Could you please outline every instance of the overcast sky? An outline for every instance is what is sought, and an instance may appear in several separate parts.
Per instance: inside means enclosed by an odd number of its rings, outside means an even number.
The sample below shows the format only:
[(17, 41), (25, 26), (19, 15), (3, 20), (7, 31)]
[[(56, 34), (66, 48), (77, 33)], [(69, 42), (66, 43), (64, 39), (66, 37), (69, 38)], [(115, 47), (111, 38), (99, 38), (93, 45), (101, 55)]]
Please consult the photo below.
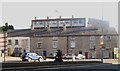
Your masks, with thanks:
[(117, 30), (118, 26), (117, 28), (118, 22), (118, 3), (116, 2), (60, 2), (62, 3), (58, 2), (52, 2), (54, 3), (50, 2), (5, 2), (1, 4), (0, 5), (0, 6), (2, 10), (2, 22), (0, 22), (1, 23), (0, 26), (4, 24), (6, 22), (8, 22), (10, 24), (15, 25), (13, 26), (17, 29), (22, 28), (30, 28), (32, 18), (33, 19), (35, 18), (33, 17), (42, 18), (46, 18), (48, 16), (51, 18), (55, 18), (60, 16), (65, 17), (72, 17), (70, 16), (74, 15), (74, 17), (85, 18), (91, 18), (102, 19), (102, 8), (103, 10), (103, 19), (109, 21), (110, 25), (111, 26), (115, 27)]

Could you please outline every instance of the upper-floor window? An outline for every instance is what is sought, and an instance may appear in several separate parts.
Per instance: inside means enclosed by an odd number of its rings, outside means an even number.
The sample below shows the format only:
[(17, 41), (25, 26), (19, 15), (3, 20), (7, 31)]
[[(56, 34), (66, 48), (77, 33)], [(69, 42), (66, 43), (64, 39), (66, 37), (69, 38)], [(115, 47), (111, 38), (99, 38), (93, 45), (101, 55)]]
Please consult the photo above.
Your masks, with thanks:
[(53, 48), (57, 48), (58, 46), (58, 41), (53, 41)]
[(70, 42), (70, 46), (71, 48), (75, 48), (76, 46), (76, 41), (72, 40)]
[(73, 36), (72, 35), (71, 40), (75, 40), (75, 37)]
[(42, 48), (42, 44), (43, 43), (39, 42), (38, 41), (37, 48)]
[(111, 40), (111, 36), (107, 36), (106, 40)]
[(90, 40), (95, 40), (95, 36), (90, 36)]
[(12, 44), (11, 40), (8, 40), (8, 45), (11, 45)]
[(111, 48), (111, 42), (106, 42), (106, 48)]
[(15, 45), (18, 45), (18, 40), (15, 40)]
[(58, 40), (58, 37), (53, 37), (53, 40)]

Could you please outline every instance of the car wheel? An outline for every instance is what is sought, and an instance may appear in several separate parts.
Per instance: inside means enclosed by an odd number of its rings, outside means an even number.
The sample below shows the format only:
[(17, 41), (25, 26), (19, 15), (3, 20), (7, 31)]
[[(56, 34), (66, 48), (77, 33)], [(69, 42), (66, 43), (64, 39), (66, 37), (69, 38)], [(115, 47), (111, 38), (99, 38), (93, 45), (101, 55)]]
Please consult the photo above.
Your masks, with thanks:
[(30, 58), (28, 58), (28, 62), (31, 62), (33, 60)]
[(42, 58), (39, 58), (38, 61), (40, 62)]
[(25, 61), (23, 58), (22, 61)]

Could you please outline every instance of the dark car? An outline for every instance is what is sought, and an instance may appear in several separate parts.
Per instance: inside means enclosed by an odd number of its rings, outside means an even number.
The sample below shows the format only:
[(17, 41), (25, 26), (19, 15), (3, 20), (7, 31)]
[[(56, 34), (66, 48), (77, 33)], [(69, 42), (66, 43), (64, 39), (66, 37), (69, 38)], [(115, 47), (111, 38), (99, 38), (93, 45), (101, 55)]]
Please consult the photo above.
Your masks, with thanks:
[(29, 62), (33, 60), (35, 61), (36, 60), (40, 61), (42, 58), (43, 57), (38, 55), (38, 54), (30, 52), (28, 52), (24, 53), (21, 57), (22, 61), (29, 61)]

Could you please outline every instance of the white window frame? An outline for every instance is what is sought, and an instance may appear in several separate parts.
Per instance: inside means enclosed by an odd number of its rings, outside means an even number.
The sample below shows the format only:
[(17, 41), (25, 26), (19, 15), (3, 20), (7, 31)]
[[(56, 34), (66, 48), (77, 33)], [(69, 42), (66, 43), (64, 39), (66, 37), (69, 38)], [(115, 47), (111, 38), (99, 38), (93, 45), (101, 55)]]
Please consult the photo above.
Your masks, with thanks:
[(54, 41), (52, 42), (53, 48), (58, 48), (58, 41)]
[(57, 41), (58, 39), (58, 37), (53, 37), (52, 39)]
[(90, 36), (90, 40), (95, 40), (95, 36)]
[(76, 46), (76, 41), (75, 40), (71, 40), (70, 42), (70, 46), (71, 48), (75, 48)]

